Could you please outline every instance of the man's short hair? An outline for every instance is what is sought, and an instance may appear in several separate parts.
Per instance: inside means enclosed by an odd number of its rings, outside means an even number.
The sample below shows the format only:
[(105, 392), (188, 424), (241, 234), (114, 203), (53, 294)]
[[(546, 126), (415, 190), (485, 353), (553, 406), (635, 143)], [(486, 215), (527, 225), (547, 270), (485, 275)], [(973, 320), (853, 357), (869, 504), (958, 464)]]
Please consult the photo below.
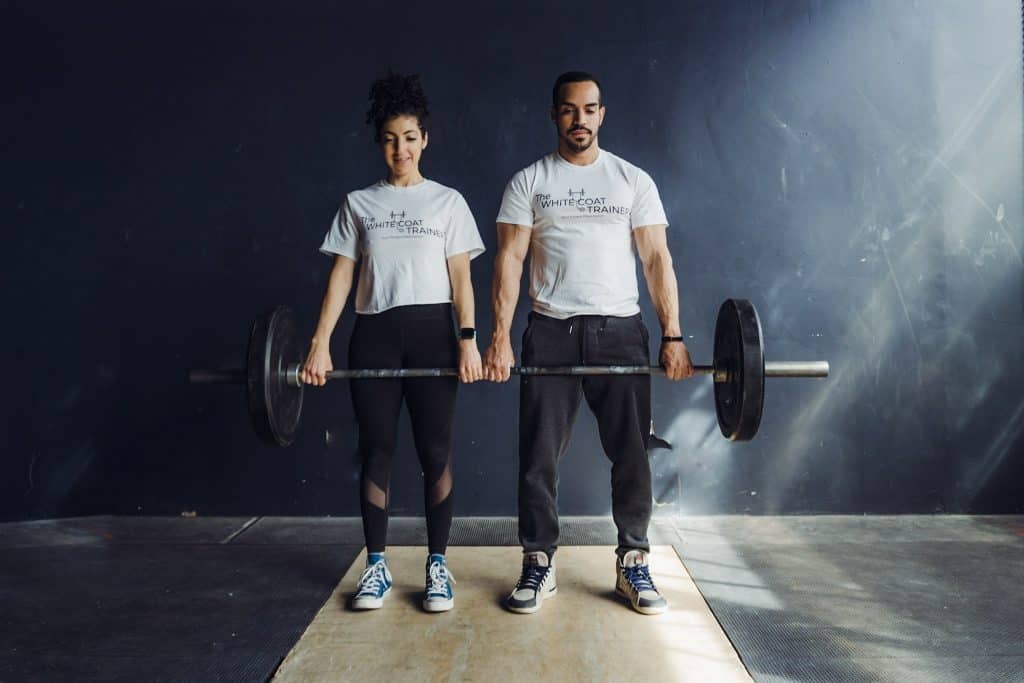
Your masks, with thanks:
[(588, 72), (580, 71), (570, 71), (562, 74), (555, 81), (552, 91), (552, 107), (557, 108), (559, 104), (559, 98), (561, 89), (563, 85), (571, 83), (584, 82), (593, 82), (597, 85), (599, 92), (599, 104), (601, 103), (603, 90), (600, 83), (597, 78)]

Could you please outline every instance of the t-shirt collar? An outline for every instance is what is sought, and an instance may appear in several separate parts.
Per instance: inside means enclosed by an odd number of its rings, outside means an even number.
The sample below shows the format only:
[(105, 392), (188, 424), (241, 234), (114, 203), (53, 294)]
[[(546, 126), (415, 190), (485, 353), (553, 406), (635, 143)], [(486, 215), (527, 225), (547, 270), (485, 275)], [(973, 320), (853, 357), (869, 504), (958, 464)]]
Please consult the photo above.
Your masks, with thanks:
[(385, 189), (397, 192), (416, 192), (426, 187), (429, 181), (425, 176), (422, 181), (413, 185), (407, 186), (397, 186), (389, 183), (387, 179), (381, 179), (377, 184)]
[(598, 151), (598, 155), (594, 161), (589, 164), (584, 165), (574, 164), (562, 157), (557, 149), (553, 154), (555, 161), (570, 168), (581, 170), (591, 169), (599, 167), (602, 163), (605, 157), (605, 154), (603, 150), (599, 148)]

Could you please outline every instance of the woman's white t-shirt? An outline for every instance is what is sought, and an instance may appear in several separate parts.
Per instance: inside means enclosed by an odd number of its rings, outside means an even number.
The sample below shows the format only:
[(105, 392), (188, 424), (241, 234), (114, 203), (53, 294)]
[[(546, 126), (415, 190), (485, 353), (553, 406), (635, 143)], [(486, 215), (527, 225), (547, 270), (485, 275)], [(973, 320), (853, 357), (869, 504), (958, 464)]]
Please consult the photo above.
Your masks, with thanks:
[(320, 249), (324, 254), (345, 256), (361, 263), (355, 302), (355, 312), (362, 314), (378, 313), (397, 306), (452, 302), (452, 293), (446, 258), (461, 253), (469, 253), (471, 260), (485, 251), (474, 217), (459, 191), (430, 180), (406, 187), (399, 187), (382, 180), (366, 188), (349, 193), (334, 219)]

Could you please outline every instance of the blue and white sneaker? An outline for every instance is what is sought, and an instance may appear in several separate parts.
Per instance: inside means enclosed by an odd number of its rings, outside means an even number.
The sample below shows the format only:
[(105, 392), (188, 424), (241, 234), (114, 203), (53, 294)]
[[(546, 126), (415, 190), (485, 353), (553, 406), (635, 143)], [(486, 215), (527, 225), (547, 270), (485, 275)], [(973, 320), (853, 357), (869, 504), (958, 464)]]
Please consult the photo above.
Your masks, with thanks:
[(452, 609), (454, 605), (454, 599), (452, 585), (457, 582), (446, 565), (445, 556), (440, 554), (429, 554), (426, 566), (426, 579), (425, 596), (423, 602), (423, 608), (428, 612), (443, 612)]
[(621, 558), (617, 559), (617, 572), (616, 593), (630, 601), (633, 608), (638, 612), (649, 615), (663, 613), (668, 609), (668, 602), (660, 595), (651, 578), (647, 558), (647, 553), (641, 550), (631, 550)]
[(389, 593), (392, 587), (392, 577), (384, 559), (383, 553), (368, 553), (367, 558), (367, 565), (361, 575), (356, 587), (356, 592), (352, 601), (352, 608), (358, 610), (377, 609), (381, 607), (385, 596)]
[(522, 572), (512, 592), (506, 600), (506, 605), (510, 611), (523, 614), (532, 613), (539, 610), (543, 601), (555, 595), (557, 591), (554, 562), (542, 551), (524, 553), (523, 558)]

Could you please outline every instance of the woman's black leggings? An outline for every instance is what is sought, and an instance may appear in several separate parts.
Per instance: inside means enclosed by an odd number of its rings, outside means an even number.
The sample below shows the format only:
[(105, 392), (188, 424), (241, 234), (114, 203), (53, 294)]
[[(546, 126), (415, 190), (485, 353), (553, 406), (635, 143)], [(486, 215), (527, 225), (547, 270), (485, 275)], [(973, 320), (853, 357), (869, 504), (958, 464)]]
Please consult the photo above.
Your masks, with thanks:
[[(403, 397), (410, 415), (415, 445), (424, 475), (424, 491), (429, 553), (445, 553), (452, 519), (453, 482), (451, 473), (452, 425), (458, 380), (454, 377), (351, 380), (350, 385), (359, 436), (358, 446), (362, 464), (360, 500), (367, 552), (383, 552), (386, 545), (391, 465), (396, 443), (398, 417)], [(357, 316), (349, 350), (349, 368), (386, 368), (456, 367), (458, 363), (457, 341), (454, 332), (451, 304), (427, 304), (396, 307), (377, 314)]]

